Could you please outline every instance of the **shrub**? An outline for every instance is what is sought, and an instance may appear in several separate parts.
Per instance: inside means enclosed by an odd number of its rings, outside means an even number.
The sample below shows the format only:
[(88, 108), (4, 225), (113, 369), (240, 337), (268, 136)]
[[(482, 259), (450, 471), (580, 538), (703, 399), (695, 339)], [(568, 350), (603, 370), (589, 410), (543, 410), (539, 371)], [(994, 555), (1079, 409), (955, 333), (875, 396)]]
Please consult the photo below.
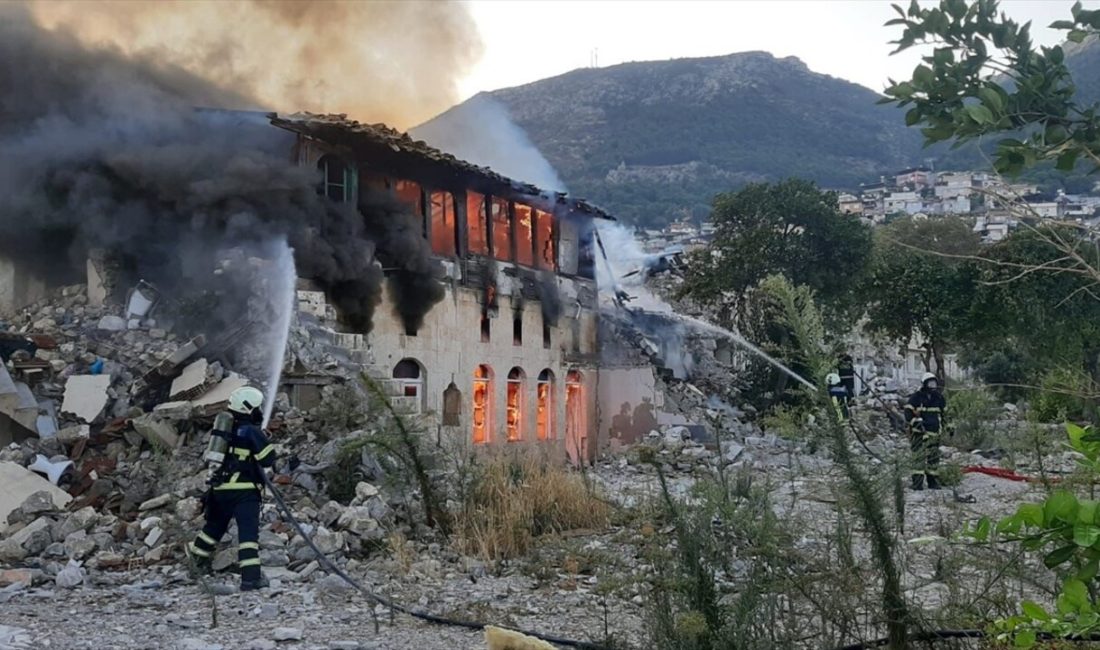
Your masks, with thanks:
[(555, 462), (531, 453), (510, 456), (503, 454), (489, 458), (487, 462), (475, 466), (459, 512), (455, 519), (455, 540), (462, 551), (492, 561), (517, 557), (527, 552), (539, 536), (586, 528), (601, 528), (607, 525), (610, 507), (587, 486), (581, 476)]

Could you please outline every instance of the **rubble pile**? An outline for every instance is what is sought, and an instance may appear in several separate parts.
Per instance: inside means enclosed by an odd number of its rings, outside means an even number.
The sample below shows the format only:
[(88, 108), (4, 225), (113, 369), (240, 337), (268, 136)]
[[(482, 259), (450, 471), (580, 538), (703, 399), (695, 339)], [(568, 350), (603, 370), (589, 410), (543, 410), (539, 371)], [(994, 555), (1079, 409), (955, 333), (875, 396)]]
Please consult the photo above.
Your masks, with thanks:
[[(84, 285), (65, 288), (0, 325), (0, 420), (6, 445), (0, 449), (0, 566), (0, 600), (26, 586), (49, 584), (64, 589), (81, 585), (89, 572), (175, 564), (183, 557), (183, 547), (202, 525), (201, 500), (207, 488), (201, 457), (211, 423), (233, 390), (249, 381), (226, 367), (224, 355), (202, 337), (180, 337), (147, 316), (120, 317), (120, 307), (90, 305)], [(270, 425), (281, 457), (275, 476), (294, 512), (321, 550), (340, 563), (378, 544), (392, 530), (398, 530), (406, 495), (378, 489), (388, 477), (366, 450), (355, 465), (354, 494), (344, 505), (325, 496), (325, 474), (337, 464), (342, 446), (367, 431), (325, 430), (324, 414), (362, 406), (345, 404), (338, 383), (358, 368), (319, 321), (305, 314), (293, 324), (287, 366), (300, 372), (326, 373), (314, 409), (292, 408), (286, 394), (278, 394), (279, 418)], [(261, 557), (264, 567), (287, 580), (321, 579), (313, 553), (269, 502), (261, 515)], [(224, 571), (236, 563), (236, 549), (230, 546), (215, 557), (214, 568)], [(292, 445), (298, 454), (286, 457), (286, 443), (305, 440), (318, 444)], [(319, 430), (330, 438), (326, 443), (315, 440)]]

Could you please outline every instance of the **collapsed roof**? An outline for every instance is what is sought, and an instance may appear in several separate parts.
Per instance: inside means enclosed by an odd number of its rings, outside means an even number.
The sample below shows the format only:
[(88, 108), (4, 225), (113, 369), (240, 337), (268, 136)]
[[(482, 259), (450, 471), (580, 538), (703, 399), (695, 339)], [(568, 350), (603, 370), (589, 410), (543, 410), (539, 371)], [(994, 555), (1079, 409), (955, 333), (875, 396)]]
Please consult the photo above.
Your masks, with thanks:
[(487, 167), (479, 166), (442, 151), (384, 124), (365, 124), (347, 118), (346, 114), (317, 114), (301, 112), (288, 115), (268, 114), (271, 125), (345, 149), (356, 155), (356, 159), (376, 160), (400, 174), (415, 166), (423, 167), (426, 163), (435, 170), (437, 182), (461, 190), (468, 185), (487, 193), (499, 193), (503, 190), (526, 195), (566, 207), (572, 211), (603, 219), (614, 220), (613, 216), (595, 205), (559, 192), (545, 191), (531, 184), (511, 179), (495, 172)]

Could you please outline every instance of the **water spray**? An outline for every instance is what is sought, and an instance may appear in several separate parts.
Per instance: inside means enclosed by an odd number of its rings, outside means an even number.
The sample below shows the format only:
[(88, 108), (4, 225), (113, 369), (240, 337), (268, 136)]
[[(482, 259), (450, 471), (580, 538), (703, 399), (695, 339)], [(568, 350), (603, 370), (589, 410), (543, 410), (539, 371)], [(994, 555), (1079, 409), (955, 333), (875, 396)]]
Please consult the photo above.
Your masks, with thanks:
[(288, 343), (291, 320), (294, 312), (297, 277), (293, 251), (284, 238), (274, 243), (271, 268), (273, 272), (268, 284), (269, 296), (273, 310), (273, 316), (268, 333), (272, 346), (266, 370), (265, 395), (262, 427), (267, 428), (273, 412)]

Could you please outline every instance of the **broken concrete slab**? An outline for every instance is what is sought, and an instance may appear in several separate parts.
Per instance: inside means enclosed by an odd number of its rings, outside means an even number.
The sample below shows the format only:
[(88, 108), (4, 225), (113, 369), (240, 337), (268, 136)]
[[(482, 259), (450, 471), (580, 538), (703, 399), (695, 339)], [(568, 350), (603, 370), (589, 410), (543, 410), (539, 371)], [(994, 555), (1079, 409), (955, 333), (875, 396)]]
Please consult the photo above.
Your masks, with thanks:
[(213, 410), (228, 402), (229, 396), (237, 389), (248, 385), (248, 382), (242, 377), (234, 373), (230, 373), (224, 379), (204, 394), (193, 401), (193, 405), (196, 410), (208, 413)]
[(0, 530), (6, 527), (7, 518), (10, 513), (21, 506), (28, 497), (36, 492), (43, 491), (48, 492), (56, 507), (62, 509), (73, 499), (68, 493), (54, 485), (44, 478), (14, 463), (8, 462), (0, 462), (0, 486), (4, 486), (0, 493)]
[(145, 414), (131, 421), (134, 430), (153, 446), (171, 449), (175, 448), (179, 441), (179, 435), (174, 425), (169, 421), (161, 419), (151, 414)]
[(127, 329), (127, 321), (119, 316), (111, 315), (106, 315), (101, 318), (97, 324), (97, 329), (112, 331), (122, 331)]
[(64, 397), (62, 405), (62, 412), (74, 415), (84, 422), (91, 423), (98, 418), (106, 406), (108, 399), (108, 391), (111, 381), (110, 375), (74, 375), (69, 377), (66, 383)]
[(200, 396), (210, 388), (211, 380), (210, 363), (203, 357), (186, 366), (180, 375), (172, 382), (169, 393), (170, 399), (177, 401), (193, 399)]
[(173, 421), (180, 421), (190, 419), (193, 409), (193, 404), (189, 401), (173, 401), (163, 403), (158, 405), (153, 409), (152, 413), (160, 418)]
[[(5, 364), (0, 363), (0, 414), (7, 416), (30, 435), (37, 434), (38, 404), (28, 386), (20, 382), (15, 382), (10, 375)], [(11, 442), (1, 438), (0, 442)]]

